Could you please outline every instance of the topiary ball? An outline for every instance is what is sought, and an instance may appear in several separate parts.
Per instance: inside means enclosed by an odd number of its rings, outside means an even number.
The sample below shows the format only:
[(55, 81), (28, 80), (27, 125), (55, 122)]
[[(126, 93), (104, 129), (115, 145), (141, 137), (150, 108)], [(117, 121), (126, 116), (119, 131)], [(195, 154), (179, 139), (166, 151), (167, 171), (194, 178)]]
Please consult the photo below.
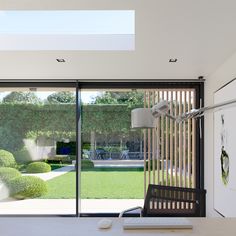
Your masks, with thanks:
[(1, 149), (0, 152), (0, 167), (14, 167), (12, 168), (16, 167), (16, 162), (14, 157), (13, 154), (5, 150)]
[(7, 167), (0, 167), (0, 182), (2, 182), (8, 184), (10, 180), (12, 180), (13, 179), (21, 176), (21, 173), (17, 170), (13, 168)]
[(34, 162), (32, 163), (31, 163), (27, 166), (26, 171), (28, 173), (43, 173), (50, 172), (51, 170), (51, 166), (48, 164), (44, 162)]
[(13, 179), (9, 182), (11, 197), (13, 197), (17, 199), (36, 198), (41, 196), (47, 193), (47, 185), (45, 181), (38, 177), (32, 176), (21, 176), (14, 179)]
[(81, 163), (81, 169), (84, 170), (93, 169), (94, 167), (94, 163), (90, 160), (82, 160)]

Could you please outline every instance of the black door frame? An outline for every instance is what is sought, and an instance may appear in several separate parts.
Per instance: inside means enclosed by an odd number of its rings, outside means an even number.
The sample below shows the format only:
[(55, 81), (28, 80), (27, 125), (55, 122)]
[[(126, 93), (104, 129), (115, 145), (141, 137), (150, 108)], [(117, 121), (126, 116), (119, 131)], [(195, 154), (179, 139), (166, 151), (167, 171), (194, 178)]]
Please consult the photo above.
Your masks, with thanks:
[[(3, 81), (5, 82), (0, 81), (0, 88), (38, 88), (42, 87), (49, 88), (73, 88), (76, 93), (76, 97), (78, 98), (78, 82), (76, 81), (57, 81), (53, 82), (53, 81), (48, 82), (42, 81), (29, 81), (31, 82), (24, 81), (18, 82), (20, 81)], [(48, 215), (42, 214), (14, 214), (8, 215), (0, 214), (0, 217), (78, 217), (79, 215), (78, 211), (79, 209), (79, 204), (78, 200), (79, 196), (78, 184), (79, 172), (78, 168), (76, 168), (76, 199), (75, 210), (75, 214), (69, 214), (65, 215), (57, 214), (46, 214)], [(80, 114), (79, 109), (76, 109), (76, 125), (75, 123), (76, 131), (76, 139), (78, 145), (78, 122), (77, 122), (80, 118)], [(77, 146), (76, 153), (76, 162), (78, 163), (79, 159), (78, 152), (78, 148)], [(75, 107), (79, 107), (79, 99), (78, 100), (77, 98)]]
[[(144, 89), (167, 88), (165, 89), (172, 88), (178, 88), (182, 89), (187, 88), (195, 89), (196, 93), (196, 102), (195, 107), (199, 108), (204, 106), (204, 80), (197, 80), (167, 81), (161, 80), (163, 81), (146, 81), (129, 81), (128, 82), (122, 81), (103, 81), (99, 82), (95, 81), (89, 82), (91, 81), (83, 81), (79, 82), (79, 89), (139, 89)], [(202, 116), (197, 123), (196, 121), (196, 130), (200, 132), (196, 132), (196, 188), (204, 189), (204, 119)], [(80, 216), (85, 217), (116, 217), (119, 215), (116, 213), (80, 213)], [(131, 216), (138, 216), (136, 215), (128, 215)]]
[[(25, 80), (22, 81), (16, 80), (13, 81), (7, 80), (0, 82), (0, 88), (10, 88), (17, 87), (21, 88), (24, 87), (28, 88), (35, 87), (43, 87), (54, 88), (58, 87), (63, 88), (75, 88), (76, 94), (76, 139), (77, 143), (76, 158), (76, 163), (80, 163), (81, 159), (81, 149), (80, 145), (81, 135), (81, 102), (80, 97), (81, 89), (143, 89), (166, 88), (190, 88), (195, 89), (196, 93), (196, 107), (204, 106), (204, 80), (178, 80), (174, 81), (162, 80), (160, 81), (156, 80), (147, 81), (149, 80), (141, 80), (137, 82), (130, 81), (124, 82), (126, 81), (89, 81), (71, 80), (67, 81), (65, 80), (61, 80), (55, 81), (51, 80), (47, 82), (44, 80), (33, 80), (29, 81)], [(196, 128), (200, 132), (196, 132), (196, 159), (197, 160), (196, 167), (196, 187), (204, 189), (204, 119), (202, 116), (196, 124)], [(105, 214), (101, 213), (91, 214), (79, 213), (79, 200), (80, 186), (79, 182), (80, 178), (80, 172), (78, 166), (76, 169), (76, 214), (68, 215), (59, 215), (55, 214), (49, 215), (0, 215), (5, 217), (12, 216), (16, 217), (20, 216), (45, 217), (53, 217), (57, 216), (66, 217), (79, 217), (77, 216), (86, 217), (100, 217), (108, 216), (115, 217), (119, 215), (116, 213), (109, 213)]]

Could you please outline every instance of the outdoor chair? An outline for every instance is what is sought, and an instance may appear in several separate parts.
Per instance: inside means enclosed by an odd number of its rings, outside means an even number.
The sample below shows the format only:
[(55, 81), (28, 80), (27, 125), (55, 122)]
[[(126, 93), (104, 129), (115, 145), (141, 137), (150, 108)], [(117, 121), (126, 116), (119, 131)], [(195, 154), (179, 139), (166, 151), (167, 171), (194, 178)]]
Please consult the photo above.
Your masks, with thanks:
[(120, 213), (119, 217), (121, 217), (125, 214), (129, 212), (133, 212), (139, 209), (140, 211), (139, 213), (141, 217), (205, 217), (205, 200), (206, 190), (202, 189), (192, 188), (174, 187), (170, 186), (154, 185), (150, 184), (145, 198), (144, 207), (137, 207), (126, 210)]

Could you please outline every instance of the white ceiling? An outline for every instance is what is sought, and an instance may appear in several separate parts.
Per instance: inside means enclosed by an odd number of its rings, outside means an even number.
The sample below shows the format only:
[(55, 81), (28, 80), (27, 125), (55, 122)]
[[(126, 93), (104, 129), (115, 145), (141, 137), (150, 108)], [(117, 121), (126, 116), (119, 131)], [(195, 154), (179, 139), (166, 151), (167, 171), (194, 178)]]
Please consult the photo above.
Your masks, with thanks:
[[(0, 10), (60, 10), (65, 9), (70, 10), (109, 9), (136, 10), (136, 51), (130, 51), (20, 51), (0, 51), (0, 79), (97, 79), (196, 79), (199, 75), (207, 76), (212, 73), (228, 58), (236, 51), (236, 13), (235, 15), (236, 4), (236, 0), (116, 0), (13, 0), (0, 0)], [(67, 63), (60, 63), (56, 62), (55, 58), (64, 58)], [(169, 63), (169, 58), (178, 58), (178, 63)]]

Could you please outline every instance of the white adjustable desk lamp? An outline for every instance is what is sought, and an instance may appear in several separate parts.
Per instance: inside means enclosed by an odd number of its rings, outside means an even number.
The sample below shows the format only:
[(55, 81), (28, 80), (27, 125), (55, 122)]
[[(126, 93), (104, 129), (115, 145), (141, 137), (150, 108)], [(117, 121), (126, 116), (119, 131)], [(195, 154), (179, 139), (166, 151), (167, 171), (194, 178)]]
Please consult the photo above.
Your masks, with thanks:
[(138, 108), (131, 111), (131, 127), (134, 128), (154, 128), (156, 127), (155, 122), (155, 118), (157, 118), (163, 115), (177, 122), (178, 123), (180, 123), (192, 118), (198, 118), (204, 115), (204, 113), (208, 111), (213, 109), (218, 108), (236, 103), (236, 99), (235, 99), (225, 102), (214, 105), (192, 110), (186, 113), (184, 113), (178, 116), (174, 116), (170, 114), (169, 113), (169, 102), (164, 100), (159, 102), (151, 108)]
[[(165, 116), (169, 118), (178, 123), (184, 122), (189, 119), (202, 117), (206, 111), (207, 111), (236, 103), (236, 99), (232, 100), (214, 105), (192, 110), (186, 113), (177, 116), (173, 116), (173, 115), (169, 113), (169, 102), (164, 100), (156, 104), (151, 108), (139, 108), (132, 110), (131, 115), (131, 128), (156, 128), (155, 120), (161, 116)], [(170, 222), (171, 219), (165, 219), (159, 222), (160, 219), (155, 220), (155, 222), (150, 221), (150, 219), (129, 219), (124, 222), (124, 227), (125, 229), (151, 228), (160, 227), (172, 229), (171, 228), (190, 228), (193, 226), (187, 221)], [(138, 209), (141, 207), (138, 207), (127, 210), (128, 211)], [(120, 214), (121, 218), (122, 216), (125, 211)]]

